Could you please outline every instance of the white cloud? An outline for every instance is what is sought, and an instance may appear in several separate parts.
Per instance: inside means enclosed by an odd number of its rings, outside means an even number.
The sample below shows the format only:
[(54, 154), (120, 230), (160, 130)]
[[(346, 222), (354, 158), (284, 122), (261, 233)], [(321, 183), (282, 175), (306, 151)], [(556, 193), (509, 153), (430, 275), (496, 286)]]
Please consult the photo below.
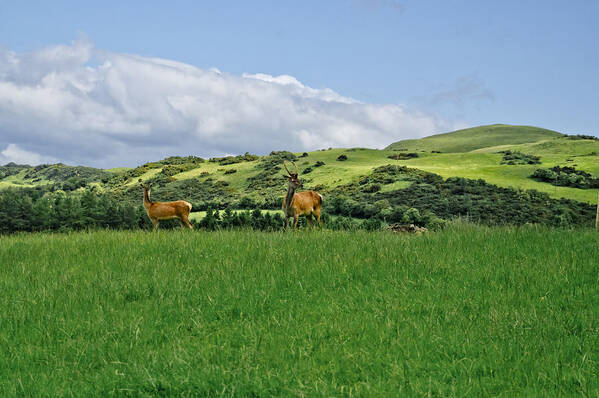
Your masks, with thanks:
[(39, 154), (22, 149), (18, 145), (14, 144), (9, 144), (4, 150), (0, 151), (0, 164), (3, 165), (12, 162), (19, 164), (24, 164), (35, 165), (43, 163), (56, 163), (57, 159), (50, 157), (46, 157)]
[(449, 129), (453, 126), (430, 115), (399, 105), (368, 104), (343, 96), (328, 88), (312, 88), (287, 75), (275, 76), (260, 74), (231, 75), (214, 68), (206, 70), (175, 61), (97, 50), (88, 40), (79, 40), (71, 44), (48, 47), (34, 53), (22, 54), (0, 49), (0, 148), (10, 144), (2, 155), (6, 159), (18, 150), (31, 155), (20, 157), (32, 163), (55, 159), (68, 163), (109, 167), (138, 164), (170, 155), (188, 155), (211, 156), (249, 151), (260, 154), (281, 149), (300, 151), (339, 146), (383, 147), (398, 139), (422, 136)]

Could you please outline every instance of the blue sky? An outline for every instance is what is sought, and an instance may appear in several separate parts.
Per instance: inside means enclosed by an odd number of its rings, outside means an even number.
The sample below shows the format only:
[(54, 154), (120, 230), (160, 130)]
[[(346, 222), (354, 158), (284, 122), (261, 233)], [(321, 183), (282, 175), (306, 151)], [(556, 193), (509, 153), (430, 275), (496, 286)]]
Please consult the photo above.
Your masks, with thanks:
[[(104, 51), (114, 56), (125, 54), (151, 59), (158, 58), (191, 65), (204, 72), (213, 67), (232, 78), (248, 75), (272, 76), (289, 75), (301, 85), (318, 91), (329, 90), (345, 98), (380, 106), (375, 113), (389, 105), (400, 106), (391, 110), (399, 125), (413, 127), (378, 136), (372, 132), (389, 121), (368, 122), (369, 128), (344, 125), (358, 137), (373, 136), (363, 142), (370, 147), (374, 139), (390, 140), (379, 144), (383, 147), (396, 139), (429, 134), (457, 127), (497, 123), (534, 125), (569, 133), (599, 134), (597, 93), (599, 89), (599, 29), (594, 19), (599, 13), (599, 1), (511, 1), (493, 2), (459, 1), (348, 0), (344, 1), (253, 1), (89, 2), (71, 1), (37, 2), (23, 1), (0, 5), (0, 47), (20, 58), (19, 65), (27, 63), (27, 56), (54, 46), (72, 46), (74, 42), (84, 41), (94, 49), (84, 65), (96, 68), (110, 58), (102, 55)], [(317, 145), (322, 136), (322, 143), (341, 144), (345, 142), (326, 134), (337, 124), (318, 129), (318, 121), (310, 121), (290, 143), (289, 149), (298, 150)], [(0, 132), (9, 138), (0, 139), (0, 150), (10, 144), (22, 151), (40, 155), (37, 159), (84, 160), (53, 149), (44, 154), (40, 146), (30, 145), (35, 137), (20, 141), (0, 127)], [(222, 143), (205, 149), (206, 155), (239, 151), (243, 149)], [(143, 161), (146, 156), (157, 156), (177, 150), (173, 148), (139, 153), (133, 161)], [(247, 123), (249, 133), (262, 137), (263, 122)], [(119, 161), (117, 155), (114, 159), (92, 159), (93, 165)], [(20, 122), (14, 118), (4, 124), (18, 131)], [(431, 118), (419, 131), (414, 119)], [(119, 136), (114, 147), (126, 146), (128, 140)], [(403, 112), (411, 114), (408, 122), (396, 115)], [(155, 132), (166, 127), (153, 125), (149, 129)], [(98, 134), (111, 135), (100, 128)], [(361, 144), (358, 138), (348, 144)], [(274, 111), (268, 106), (265, 115)], [(262, 146), (249, 149), (259, 152)], [(339, 113), (337, 121), (346, 118)], [(226, 95), (235, 95), (235, 88)]]

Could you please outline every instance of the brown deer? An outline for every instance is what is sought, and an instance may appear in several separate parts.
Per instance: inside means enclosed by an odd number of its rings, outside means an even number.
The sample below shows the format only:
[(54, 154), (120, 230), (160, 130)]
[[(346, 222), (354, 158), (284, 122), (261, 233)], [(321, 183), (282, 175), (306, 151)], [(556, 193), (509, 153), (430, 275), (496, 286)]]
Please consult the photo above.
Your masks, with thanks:
[(192, 208), (191, 204), (185, 201), (181, 200), (169, 202), (152, 202), (150, 198), (150, 193), (151, 185), (145, 185), (140, 178), (139, 180), (140, 184), (144, 191), (143, 202), (145, 208), (148, 216), (153, 224), (153, 230), (156, 231), (160, 220), (178, 218), (183, 229), (186, 225), (190, 229), (194, 229), (189, 220), (189, 214)]
[(300, 215), (306, 215), (310, 225), (313, 225), (312, 216), (315, 216), (320, 226), (321, 222), (320, 218), (321, 214), (322, 196), (318, 193), (314, 191), (295, 192), (297, 188), (302, 188), (302, 184), (298, 178), (298, 169), (294, 162), (295, 173), (291, 173), (288, 169), (284, 160), (284, 166), (288, 174), (288, 189), (287, 194), (283, 200), (282, 207), (284, 222), (284, 229), (286, 230), (289, 216), (294, 218), (294, 229), (297, 228), (298, 219)]

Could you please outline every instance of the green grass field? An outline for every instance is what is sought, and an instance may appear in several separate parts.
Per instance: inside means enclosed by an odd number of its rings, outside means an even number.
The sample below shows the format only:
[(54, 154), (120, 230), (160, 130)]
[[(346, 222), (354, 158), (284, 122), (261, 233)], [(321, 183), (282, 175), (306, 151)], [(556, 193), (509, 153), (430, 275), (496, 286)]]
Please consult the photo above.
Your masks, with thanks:
[(595, 230), (553, 230), (541, 228), (484, 228), (458, 224), (438, 233), (418, 236), (360, 232), (305, 231), (285, 233), (168, 231), (14, 235), (0, 237), (0, 396), (377, 396), (598, 396), (599, 390), (599, 236)]

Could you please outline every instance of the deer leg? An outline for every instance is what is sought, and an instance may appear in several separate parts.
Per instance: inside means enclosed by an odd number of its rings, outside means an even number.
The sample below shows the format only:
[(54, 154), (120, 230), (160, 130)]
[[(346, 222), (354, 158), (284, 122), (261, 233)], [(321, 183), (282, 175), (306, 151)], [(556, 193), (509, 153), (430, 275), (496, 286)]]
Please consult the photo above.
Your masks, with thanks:
[(317, 222), (320, 228), (321, 227), (322, 227), (321, 214), (319, 209), (318, 211), (314, 212), (314, 214), (317, 220)]
[(159, 220), (155, 219), (151, 219), (151, 220), (153, 224), (153, 230), (154, 232), (157, 231), (158, 226), (159, 224)]
[(297, 227), (299, 216), (300, 215), (296, 214), (292, 217), (294, 217), (294, 227), (293, 225), (294, 230), (298, 228)]
[(284, 226), (283, 224), (284, 231), (286, 231), (288, 220), (288, 218), (285, 214), (283, 218), (284, 220)]
[(313, 221), (312, 214), (307, 214), (306, 216), (308, 223), (310, 227), (311, 230), (313, 227)]
[(189, 220), (188, 216), (186, 215), (184, 216), (183, 217), (183, 221), (187, 227), (191, 230), (193, 230), (193, 227)]

